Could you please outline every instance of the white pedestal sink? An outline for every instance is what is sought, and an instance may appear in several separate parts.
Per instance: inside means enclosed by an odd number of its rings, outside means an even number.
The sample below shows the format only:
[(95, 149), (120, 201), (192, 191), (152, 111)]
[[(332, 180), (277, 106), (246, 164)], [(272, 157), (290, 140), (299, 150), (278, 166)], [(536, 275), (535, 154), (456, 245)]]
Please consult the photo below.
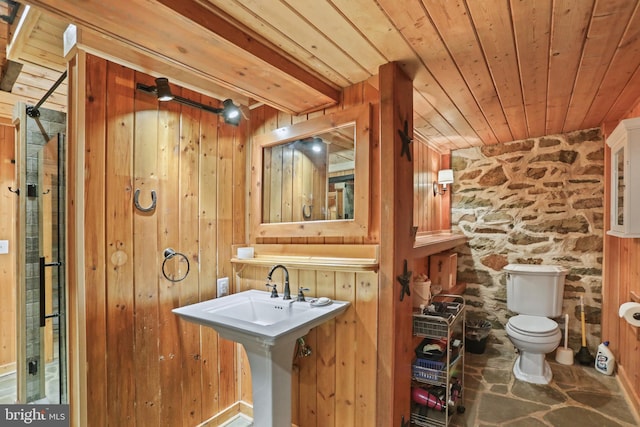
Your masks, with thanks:
[(243, 345), (248, 356), (251, 370), (253, 395), (254, 427), (291, 427), (291, 377), (293, 353), (297, 339), (307, 334), (309, 330), (337, 316), (346, 310), (350, 303), (343, 301), (334, 301), (321, 307), (310, 303), (271, 297), (269, 292), (250, 290), (227, 296), (175, 309), (172, 311), (185, 319), (215, 329), (221, 337), (237, 342)]

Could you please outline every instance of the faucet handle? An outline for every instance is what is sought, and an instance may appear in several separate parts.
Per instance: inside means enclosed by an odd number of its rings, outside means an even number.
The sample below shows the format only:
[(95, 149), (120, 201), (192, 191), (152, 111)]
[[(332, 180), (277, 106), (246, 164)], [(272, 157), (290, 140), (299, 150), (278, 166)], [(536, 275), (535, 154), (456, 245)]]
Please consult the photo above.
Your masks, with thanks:
[(275, 284), (270, 284), (268, 283), (264, 286), (271, 288), (271, 298), (277, 298), (278, 296), (277, 289), (277, 285)]
[(298, 302), (302, 302), (306, 301), (303, 291), (308, 291), (311, 289), (303, 287), (299, 287), (299, 289), (297, 299)]

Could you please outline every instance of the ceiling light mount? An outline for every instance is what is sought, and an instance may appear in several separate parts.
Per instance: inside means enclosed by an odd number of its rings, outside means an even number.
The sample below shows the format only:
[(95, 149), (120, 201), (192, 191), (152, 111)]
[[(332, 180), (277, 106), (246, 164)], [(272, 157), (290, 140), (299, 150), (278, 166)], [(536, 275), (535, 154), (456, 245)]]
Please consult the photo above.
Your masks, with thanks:
[(170, 101), (174, 101), (181, 104), (207, 111), (222, 117), (226, 123), (234, 126), (238, 126), (241, 116), (239, 107), (235, 105), (231, 99), (227, 99), (223, 101), (223, 108), (218, 108), (212, 107), (208, 105), (172, 94), (170, 88), (168, 79), (163, 77), (155, 78), (156, 86), (149, 86), (137, 82), (136, 89), (147, 93), (156, 95), (159, 101), (163, 102)]

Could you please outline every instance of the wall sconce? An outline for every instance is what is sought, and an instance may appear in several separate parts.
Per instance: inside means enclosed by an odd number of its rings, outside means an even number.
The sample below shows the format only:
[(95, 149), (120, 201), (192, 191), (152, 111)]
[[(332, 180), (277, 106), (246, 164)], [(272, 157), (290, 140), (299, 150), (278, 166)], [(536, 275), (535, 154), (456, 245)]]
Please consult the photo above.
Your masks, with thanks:
[[(454, 182), (453, 175), (453, 169), (444, 169), (439, 171), (438, 172), (438, 179), (433, 184), (433, 188), (434, 196), (439, 195), (443, 195), (447, 190), (447, 184), (451, 184)], [(440, 185), (442, 185), (442, 190), (440, 190)]]
[(156, 95), (159, 101), (175, 101), (181, 104), (207, 111), (223, 117), (225, 123), (238, 127), (241, 117), (240, 108), (236, 106), (230, 98), (223, 101), (223, 108), (216, 108), (172, 94), (169, 85), (168, 79), (163, 77), (155, 78), (156, 86), (148, 86), (137, 82), (136, 89), (148, 93)]

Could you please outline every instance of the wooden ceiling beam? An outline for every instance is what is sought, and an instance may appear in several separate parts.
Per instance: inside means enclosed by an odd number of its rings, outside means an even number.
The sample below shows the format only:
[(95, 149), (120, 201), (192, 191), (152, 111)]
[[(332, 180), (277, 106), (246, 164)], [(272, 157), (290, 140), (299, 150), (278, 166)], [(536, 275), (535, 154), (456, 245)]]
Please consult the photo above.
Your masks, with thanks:
[(41, 15), (41, 12), (31, 7), (27, 6), (21, 16), (15, 31), (7, 47), (7, 58), (14, 61), (21, 62), (21, 58), (24, 48), (28, 43), (31, 35)]

